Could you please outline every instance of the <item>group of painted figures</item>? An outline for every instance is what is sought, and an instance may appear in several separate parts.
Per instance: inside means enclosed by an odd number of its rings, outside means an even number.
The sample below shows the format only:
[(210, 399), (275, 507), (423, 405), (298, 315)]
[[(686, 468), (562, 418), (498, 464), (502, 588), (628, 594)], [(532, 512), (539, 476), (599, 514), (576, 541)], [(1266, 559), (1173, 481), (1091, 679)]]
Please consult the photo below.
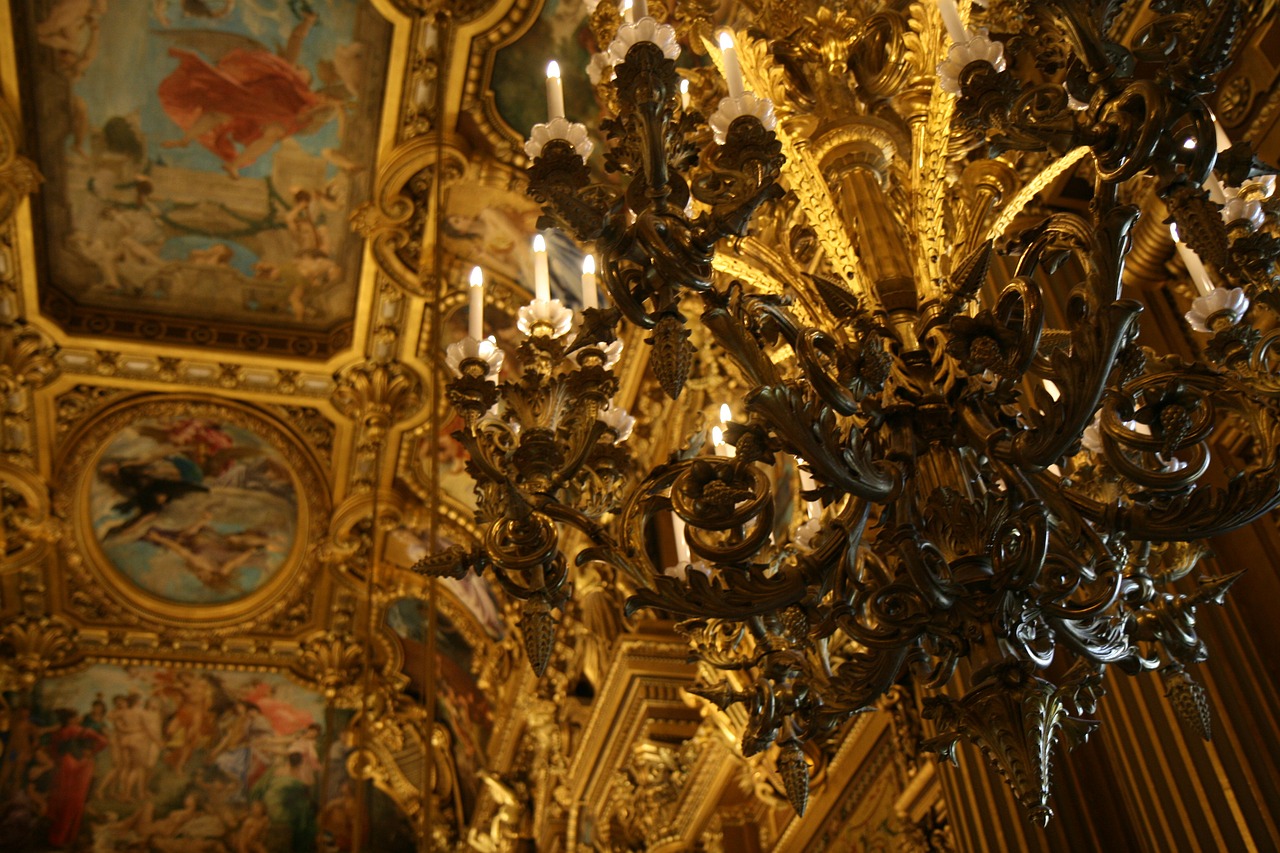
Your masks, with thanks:
[(95, 851), (179, 851), (186, 853), (282, 853), (351, 850), (356, 806), (343, 768), (346, 750), (340, 738), (327, 738), (312, 712), (276, 696), (274, 684), (255, 679), (235, 684), (209, 672), (160, 670), (130, 692), (93, 698), (87, 711), (45, 702), (56, 693), (5, 696), (4, 752), (0, 755), (0, 837), (23, 840), (18, 849), (91, 849)]

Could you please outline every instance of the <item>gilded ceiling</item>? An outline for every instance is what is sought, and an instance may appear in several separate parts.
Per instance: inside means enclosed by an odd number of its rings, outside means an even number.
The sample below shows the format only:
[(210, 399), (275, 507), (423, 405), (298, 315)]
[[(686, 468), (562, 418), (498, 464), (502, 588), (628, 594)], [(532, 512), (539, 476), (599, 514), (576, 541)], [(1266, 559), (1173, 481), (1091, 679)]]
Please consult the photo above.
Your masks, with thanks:
[[(422, 822), (424, 757), (436, 764), (432, 817), (456, 839), (478, 809), (498, 681), (508, 676), (498, 602), (482, 580), (425, 582), (404, 570), (425, 553), (470, 537), (470, 490), (447, 422), (431, 424), (433, 349), (458, 331), (449, 299), (435, 311), (414, 296), (435, 258), (449, 269), (482, 262), (508, 291), (494, 293), (491, 323), (511, 327), (537, 211), (517, 187), (516, 171), (476, 152), (511, 149), (519, 136), (486, 95), (495, 60), (537, 22), (528, 3), (458, 8), (436, 21), (421, 9), (336, 0), (194, 3), (19, 0), (0, 10), (2, 261), (4, 394), (0, 595), (10, 659), (3, 686), (5, 719), (32, 751), (6, 750), (5, 812), (27, 849), (61, 848), (89, 838), (106, 849), (159, 849), (205, 821), (207, 838), (275, 850), (349, 849), (356, 810), (386, 850), (412, 847), (413, 821)], [(40, 764), (47, 731), (71, 715), (93, 731), (75, 742), (98, 762), (78, 771), (94, 792), (59, 806), (73, 776)], [(371, 518), (377, 513), (380, 569), (370, 570)], [(359, 694), (382, 697), (367, 716), (357, 715)], [(377, 767), (375, 788), (355, 784), (366, 764)], [(429, 137), (441, 118), (464, 133)], [(288, 804), (301, 791), (315, 804), (303, 813)], [(524, 96), (517, 85), (505, 97), (517, 116)], [(378, 738), (352, 735), (377, 720)], [(437, 162), (449, 185), (432, 184)]]
[[(504, 600), (479, 578), (427, 580), (407, 569), (423, 556), (475, 540), (473, 486), (440, 383), (444, 346), (466, 335), (465, 271), (480, 264), (489, 278), (485, 325), (504, 346), (514, 344), (517, 308), (527, 300), (538, 206), (524, 194), (524, 137), (542, 114), (545, 60), (583, 69), (595, 47), (582, 0), (361, 0), (13, 0), (0, 6), (0, 625), (0, 707), (9, 737), (0, 767), (0, 816), (24, 849), (347, 850), (414, 850), (421, 835), (497, 853), (516, 831), (559, 837), (562, 850), (610, 836), (633, 849), (686, 849), (699, 836), (728, 848), (745, 822), (779, 847), (889, 845), (893, 820), (929, 821), (934, 800), (900, 795), (920, 769), (894, 745), (918, 735), (907, 715), (858, 719), (859, 743), (815, 760), (814, 790), (821, 792), (828, 763), (840, 769), (821, 822), (793, 823), (777, 774), (734, 753), (731, 716), (708, 712), (680, 690), (692, 671), (667, 625), (621, 625), (610, 584), (586, 570), (578, 578), (566, 643), (539, 685), (505, 627)], [(1249, 43), (1218, 111), (1229, 131), (1253, 127), (1264, 140), (1279, 116), (1270, 28)], [(703, 423), (654, 392), (641, 356), (620, 368), (620, 394), (662, 426), (632, 439), (637, 453), (657, 459)], [(576, 306), (581, 252), (566, 241), (551, 248), (552, 291)], [(692, 43), (742, 10), (689, 2), (680, 35)], [(597, 90), (577, 72), (565, 79), (570, 118), (598, 116)], [(42, 736), (76, 740), (78, 764), (55, 765)], [(695, 395), (729, 380), (710, 362), (690, 382)], [(1068, 174), (1050, 192), (1059, 207), (1071, 204)]]

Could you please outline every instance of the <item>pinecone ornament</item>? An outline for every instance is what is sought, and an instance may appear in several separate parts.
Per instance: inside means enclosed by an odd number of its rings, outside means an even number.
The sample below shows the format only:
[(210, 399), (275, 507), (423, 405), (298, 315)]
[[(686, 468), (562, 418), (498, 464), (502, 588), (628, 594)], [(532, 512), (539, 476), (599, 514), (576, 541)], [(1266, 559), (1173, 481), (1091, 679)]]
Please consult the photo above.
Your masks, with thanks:
[(1166, 694), (1180, 721), (1191, 732), (1197, 734), (1207, 741), (1211, 740), (1211, 729), (1212, 715), (1205, 689), (1191, 677), (1183, 666), (1175, 664), (1161, 670), (1161, 674), (1166, 686)]
[(792, 605), (783, 610), (780, 617), (783, 628), (791, 642), (796, 645), (800, 645), (804, 643), (808, 636), (810, 626), (808, 617), (802, 608)]
[(664, 314), (659, 320), (649, 341), (653, 346), (652, 365), (660, 385), (668, 396), (674, 400), (678, 397), (688, 377), (695, 350), (688, 340), (690, 334), (679, 314)]
[(806, 810), (809, 796), (809, 767), (798, 742), (793, 738), (781, 746), (781, 752), (777, 760), (777, 770), (783, 781), (787, 797), (798, 815), (803, 816)]
[(543, 597), (534, 597), (524, 603), (521, 619), (519, 623), (523, 637), (523, 643), (530, 663), (536, 675), (540, 677), (544, 674), (551, 657), (555, 640), (556, 621), (552, 615), (549, 603)]
[(1173, 453), (1190, 432), (1193, 425), (1192, 417), (1185, 407), (1175, 404), (1170, 404), (1160, 409), (1160, 421), (1162, 429), (1164, 450), (1167, 453)]

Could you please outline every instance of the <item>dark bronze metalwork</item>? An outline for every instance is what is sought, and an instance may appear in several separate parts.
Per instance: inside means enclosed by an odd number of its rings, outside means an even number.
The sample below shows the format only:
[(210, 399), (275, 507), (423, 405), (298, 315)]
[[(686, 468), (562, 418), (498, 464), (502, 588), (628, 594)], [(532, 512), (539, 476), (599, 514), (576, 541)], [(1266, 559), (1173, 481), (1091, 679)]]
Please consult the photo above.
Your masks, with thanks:
[[(1159, 669), (1173, 703), (1192, 730), (1209, 737), (1209, 709), (1187, 668), (1207, 655), (1195, 632), (1195, 608), (1220, 601), (1235, 577), (1204, 578), (1193, 592), (1182, 587), (1202, 552), (1182, 544), (1238, 528), (1280, 504), (1280, 419), (1276, 332), (1253, 329), (1239, 300), (1208, 296), (1206, 360), (1191, 365), (1136, 344), (1139, 303), (1121, 296), (1121, 275), (1138, 209), (1121, 201), (1127, 184), (1151, 181), (1187, 243), (1229, 288), (1239, 287), (1259, 311), (1277, 307), (1278, 207), (1265, 186), (1266, 169), (1243, 142), (1219, 154), (1207, 100), (1241, 21), (1238, 1), (1157, 3), (1155, 18), (1126, 46), (1109, 35), (1117, 2), (1052, 0), (1004, 11), (1021, 29), (996, 36), (1003, 59), (968, 61), (957, 76), (958, 97), (928, 90), (925, 62), (942, 31), (930, 7), (857, 18), (826, 10), (771, 44), (774, 90), (786, 93), (790, 117), (812, 115), (818, 166), (783, 161), (781, 137), (750, 115), (735, 120), (723, 145), (709, 144), (700, 114), (681, 108), (674, 65), (655, 44), (637, 43), (616, 68), (617, 116), (603, 121), (607, 167), (625, 176), (623, 188), (596, 184), (568, 142), (549, 142), (529, 168), (530, 193), (543, 203), (547, 221), (594, 245), (612, 301), (626, 320), (651, 331), (655, 374), (669, 396), (679, 396), (695, 357), (680, 297), (697, 294), (703, 324), (749, 386), (743, 421), (729, 426), (735, 457), (698, 456), (659, 464), (629, 494), (608, 534), (576, 508), (591, 496), (581, 471), (601, 471), (598, 408), (612, 387), (590, 364), (563, 376), (544, 367), (564, 357), (554, 340), (532, 337), (525, 379), (497, 391), (523, 432), (487, 427), (492, 395), (465, 375), (452, 384), (489, 534), (474, 567), (490, 562), (506, 590), (528, 601), (526, 643), (536, 669), (549, 653), (548, 612), (569, 594), (555, 524), (577, 525), (594, 543), (578, 557), (620, 566), (638, 587), (626, 609), (653, 608), (681, 617), (696, 658), (735, 677), (693, 689), (717, 707), (745, 706), (744, 754), (779, 746), (778, 769), (796, 810), (804, 812), (809, 782), (801, 744), (823, 738), (910, 676), (939, 732), (927, 745), (948, 757), (961, 737), (985, 751), (1033, 819), (1047, 820), (1052, 750), (1086, 739), (1108, 666), (1132, 675)], [(919, 175), (895, 165), (885, 138), (920, 147), (913, 155), (940, 176), (950, 165), (1011, 172), (999, 152), (1087, 149), (1095, 190), (1088, 214), (1056, 213), (1015, 241), (1016, 271), (992, 299), (988, 290), (994, 242), (979, 237), (1002, 183), (990, 179), (969, 201), (918, 194)], [(814, 172), (849, 191), (822, 188), (826, 209), (795, 212), (775, 233), (804, 237), (806, 260), (833, 219), (856, 246), (860, 226), (891, 243), (857, 250), (925, 255), (912, 277), (895, 272), (860, 288), (839, 278), (829, 243), (808, 277), (762, 269), (771, 291), (712, 274), (716, 244), (769, 217), (785, 189), (812, 194)], [(780, 453), (806, 468), (816, 485), (802, 496), (826, 507), (825, 519), (786, 543), (770, 541), (775, 483), (766, 471)], [(650, 563), (645, 540), (658, 514), (680, 517), (695, 564), (679, 579)], [(909, 233), (904, 223), (937, 221), (952, 202), (955, 242), (928, 258), (927, 235)], [(548, 432), (536, 402), (572, 398), (588, 412)], [(1234, 457), (1214, 442), (1227, 426), (1250, 436), (1250, 454)], [(857, 208), (874, 191), (910, 201), (906, 214)], [(820, 309), (809, 322), (778, 291), (803, 290)], [(1045, 293), (1051, 272), (1078, 269), (1065, 296)], [(1048, 299), (1063, 301), (1066, 329), (1047, 328)], [(1203, 187), (1217, 176), (1230, 194), (1220, 203)], [(874, 181), (839, 184), (854, 170), (868, 170)], [(945, 694), (964, 662), (963, 694)], [(756, 23), (769, 33), (773, 6)]]

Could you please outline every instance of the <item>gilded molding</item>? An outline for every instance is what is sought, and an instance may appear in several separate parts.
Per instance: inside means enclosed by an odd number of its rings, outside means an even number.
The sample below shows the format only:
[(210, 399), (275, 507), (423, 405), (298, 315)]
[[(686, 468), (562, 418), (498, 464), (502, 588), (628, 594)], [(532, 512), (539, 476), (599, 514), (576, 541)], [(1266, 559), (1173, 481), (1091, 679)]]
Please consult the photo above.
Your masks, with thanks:
[(374, 565), (373, 546), (373, 518), (375, 509), (378, 515), (378, 531), (381, 536), (403, 524), (404, 500), (394, 492), (385, 490), (360, 489), (352, 492), (335, 507), (329, 521), (327, 534), (319, 547), (320, 559), (340, 575), (357, 584), (363, 584)]
[(163, 355), (157, 352), (87, 348), (73, 343), (62, 344), (57, 353), (57, 364), (62, 374), (115, 379), (135, 383), (150, 383), (199, 388), (215, 391), (259, 394), (277, 398), (326, 399), (333, 393), (334, 383), (332, 375), (315, 370), (255, 362), (238, 363), (221, 360)]
[(499, 50), (513, 44), (537, 21), (542, 5), (531, 0), (500, 0), (506, 4), (502, 16), (493, 27), (474, 39), (473, 48), (467, 56), (460, 102), (463, 109), (471, 108), (479, 131), (490, 147), (490, 154), (496, 162), (522, 167), (525, 163), (523, 143), (527, 129), (510, 127), (500, 114), (492, 93), (494, 57)]
[(368, 241), (379, 269), (394, 285), (410, 295), (424, 297), (432, 292), (424, 283), (423, 265), (430, 263), (431, 257), (423, 249), (428, 243), (427, 229), (434, 206), (436, 175), (447, 185), (461, 178), (471, 168), (466, 152), (452, 143), (441, 146), (431, 137), (417, 137), (396, 147), (388, 156), (380, 168), (372, 200), (361, 205), (352, 215), (352, 229)]
[(346, 632), (320, 631), (312, 634), (301, 641), (294, 667), (307, 681), (316, 685), (328, 701), (333, 702), (344, 689), (355, 684), (367, 661), (365, 645), (354, 636)]
[(360, 362), (342, 369), (335, 375), (336, 385), (330, 399), (339, 412), (357, 422), (360, 431), (358, 448), (362, 450), (381, 444), (390, 428), (418, 410), (422, 404), (424, 384), (420, 376), (401, 362), (378, 363)]
[(26, 196), (34, 193), (43, 179), (34, 162), (19, 153), (21, 138), (20, 124), (14, 109), (0, 98), (0, 228), (5, 225)]
[(24, 466), (29, 467), (33, 464), (39, 438), (35, 426), (33, 408), (33, 393), (54, 380), (59, 372), (56, 360), (57, 347), (42, 331), (22, 321), (14, 323), (0, 322), (0, 457), (14, 461), (23, 460)]
[(48, 544), (58, 541), (60, 527), (50, 516), (49, 492), (44, 482), (31, 472), (0, 462), (0, 559), (0, 575), (12, 573), (30, 565), (41, 563), (48, 552)]

